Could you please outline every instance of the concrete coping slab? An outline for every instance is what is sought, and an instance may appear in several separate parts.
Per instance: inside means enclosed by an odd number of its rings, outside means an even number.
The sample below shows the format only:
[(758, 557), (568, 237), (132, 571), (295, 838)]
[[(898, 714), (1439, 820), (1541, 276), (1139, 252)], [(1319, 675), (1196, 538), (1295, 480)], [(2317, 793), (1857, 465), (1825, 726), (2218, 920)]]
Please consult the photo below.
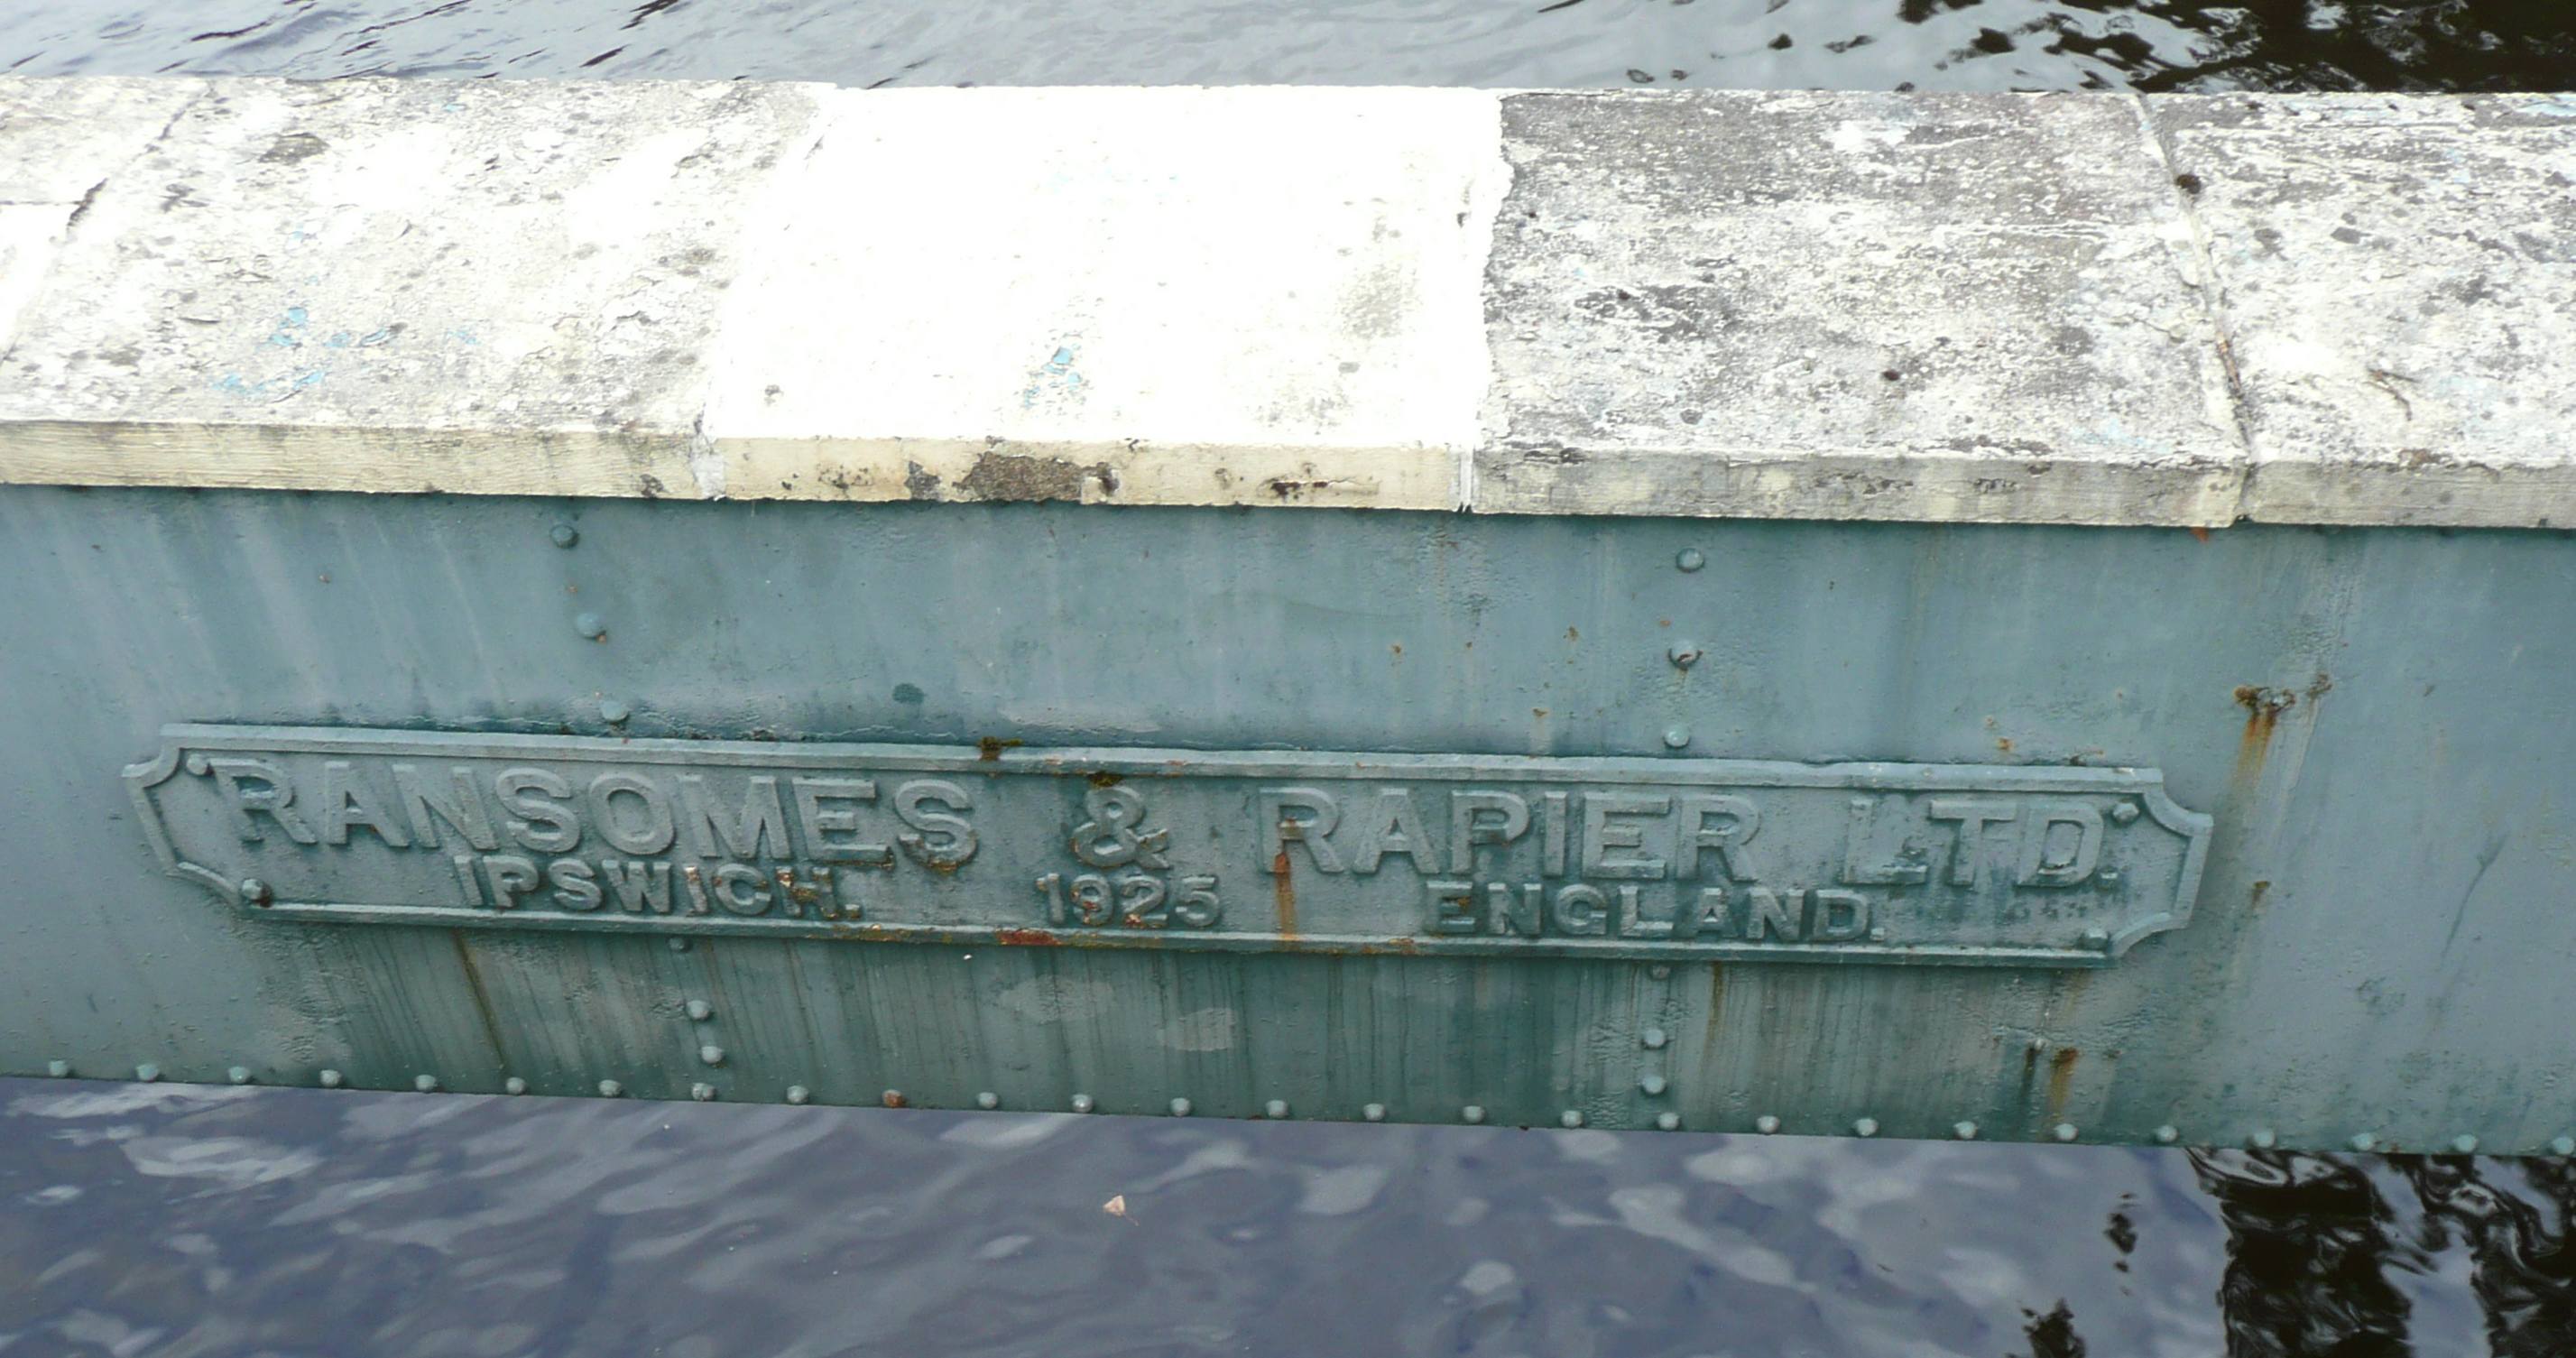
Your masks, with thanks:
[(2221, 527), (2236, 522), (2538, 528), (2576, 525), (2576, 101), (2575, 97), (1768, 94), (1231, 88), (854, 91), (805, 84), (0, 79), (0, 482), (597, 496), (1369, 507), (1487, 512)]

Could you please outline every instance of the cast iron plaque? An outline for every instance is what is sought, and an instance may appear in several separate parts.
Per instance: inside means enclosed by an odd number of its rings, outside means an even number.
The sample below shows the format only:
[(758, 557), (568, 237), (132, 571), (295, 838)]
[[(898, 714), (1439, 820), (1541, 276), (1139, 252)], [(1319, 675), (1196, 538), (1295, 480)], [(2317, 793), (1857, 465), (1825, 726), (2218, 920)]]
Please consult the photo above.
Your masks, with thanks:
[(2097, 966), (2189, 918), (2211, 822), (2172, 803), (2153, 769), (1751, 761), (719, 742), (270, 727), (172, 726), (157, 760), (126, 771), (147, 834), (166, 866), (263, 919), (946, 943), (1460, 955)]

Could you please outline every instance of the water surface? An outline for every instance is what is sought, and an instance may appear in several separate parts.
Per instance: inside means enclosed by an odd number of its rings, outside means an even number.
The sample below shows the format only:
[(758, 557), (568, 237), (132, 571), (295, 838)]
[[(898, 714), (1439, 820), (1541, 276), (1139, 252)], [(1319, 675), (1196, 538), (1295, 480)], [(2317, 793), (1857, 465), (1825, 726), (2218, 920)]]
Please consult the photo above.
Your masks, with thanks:
[(375, 1094), (0, 1080), (0, 1355), (784, 1355), (1433, 1354), (1831, 1356), (2560, 1355), (2576, 1351), (2576, 1260), (2565, 1231), (2576, 1182), (2564, 1162), (2278, 1155), (1452, 1127), (1401, 1127)]
[(0, 9), (0, 67), (35, 73), (180, 71), (243, 74), (807, 79), (848, 85), (1236, 83), (1896, 89), (2555, 89), (2576, 86), (2576, 4), (2561, 0), (1533, 0), (641, 0), (16, 0)]

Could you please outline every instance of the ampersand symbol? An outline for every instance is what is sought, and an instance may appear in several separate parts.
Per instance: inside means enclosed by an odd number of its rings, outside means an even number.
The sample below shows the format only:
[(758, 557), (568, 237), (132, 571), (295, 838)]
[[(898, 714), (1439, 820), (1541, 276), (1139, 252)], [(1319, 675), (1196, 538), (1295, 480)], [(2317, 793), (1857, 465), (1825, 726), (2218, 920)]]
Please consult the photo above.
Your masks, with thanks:
[(1143, 796), (1123, 786), (1094, 787), (1084, 795), (1084, 809), (1091, 819), (1073, 829), (1070, 844), (1075, 855), (1091, 867), (1110, 868), (1134, 863), (1137, 867), (1160, 870), (1170, 867), (1162, 853), (1169, 839), (1167, 830), (1140, 830), (1146, 807)]

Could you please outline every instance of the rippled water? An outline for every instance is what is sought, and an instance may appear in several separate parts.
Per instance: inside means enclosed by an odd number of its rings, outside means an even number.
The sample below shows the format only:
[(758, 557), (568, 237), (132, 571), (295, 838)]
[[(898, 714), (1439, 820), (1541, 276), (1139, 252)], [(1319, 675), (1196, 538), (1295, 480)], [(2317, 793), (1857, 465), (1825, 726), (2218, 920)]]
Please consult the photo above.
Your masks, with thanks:
[(2565, 1228), (2576, 1180), (2564, 1162), (2269, 1155), (1766, 1138), (575, 1101), (0, 1081), (0, 1354), (510, 1355), (1142, 1354), (1925, 1355), (2561, 1355), (2576, 1351), (2576, 1262)]
[(13, 0), (0, 7), (0, 64), (31, 73), (192, 71), (320, 77), (363, 73), (443, 76), (789, 78), (848, 84), (1359, 83), (1508, 86), (1626, 85), (1863, 89), (2258, 88), (2555, 89), (2576, 86), (2576, 5), (2567, 0), (1540, 0), (640, 0)]

